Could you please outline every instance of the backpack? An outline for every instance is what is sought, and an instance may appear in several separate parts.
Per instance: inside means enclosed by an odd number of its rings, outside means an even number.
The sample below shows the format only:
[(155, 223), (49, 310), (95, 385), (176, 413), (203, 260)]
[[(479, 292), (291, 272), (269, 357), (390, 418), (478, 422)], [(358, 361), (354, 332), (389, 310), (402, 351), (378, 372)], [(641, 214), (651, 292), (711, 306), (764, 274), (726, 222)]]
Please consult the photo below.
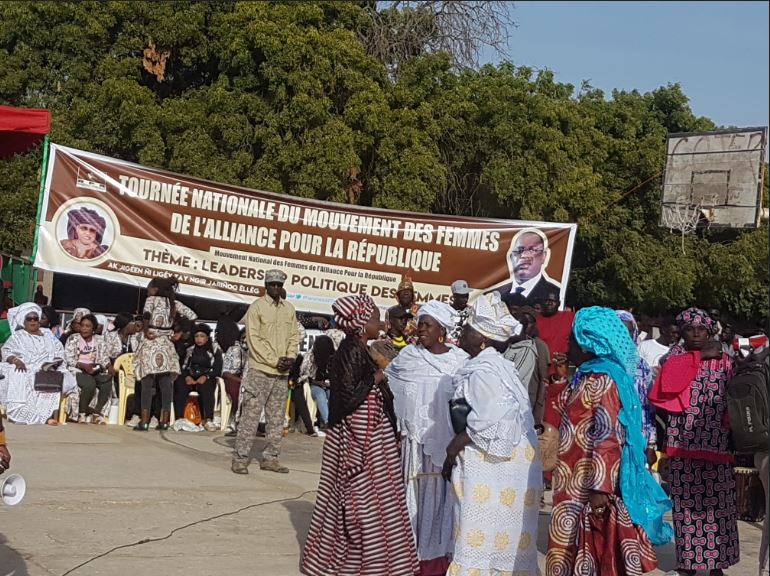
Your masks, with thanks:
[(768, 357), (766, 353), (749, 359), (738, 370), (727, 386), (727, 408), (733, 443), (736, 452), (750, 454), (768, 451), (770, 410), (768, 406), (768, 385), (770, 374), (768, 366)]

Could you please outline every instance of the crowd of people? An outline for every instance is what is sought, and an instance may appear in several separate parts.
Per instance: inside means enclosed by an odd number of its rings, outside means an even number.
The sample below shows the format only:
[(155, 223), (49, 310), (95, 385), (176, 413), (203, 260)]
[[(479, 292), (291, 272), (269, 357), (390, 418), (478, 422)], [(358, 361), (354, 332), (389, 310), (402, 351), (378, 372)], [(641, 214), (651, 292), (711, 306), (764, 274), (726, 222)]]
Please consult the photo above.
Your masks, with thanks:
[[(768, 339), (755, 339), (748, 355), (741, 351), (734, 328), (714, 312), (692, 307), (658, 324), (656, 335), (640, 328), (632, 312), (593, 306), (576, 311), (562, 309), (560, 294), (546, 285), (534, 299), (515, 291), (485, 293), (468, 302), (472, 292), (467, 280), (453, 282), (451, 304), (432, 299), (419, 305), (413, 283), (405, 277), (397, 288), (397, 302), (382, 319), (379, 307), (366, 294), (339, 297), (308, 353), (299, 354), (304, 325), (285, 293), (286, 273), (272, 269), (265, 275), (265, 294), (253, 302), (241, 321), (221, 318), (215, 332), (178, 299), (174, 278), (152, 278), (142, 315), (120, 314), (110, 321), (79, 308), (64, 331), (53, 308), (32, 302), (8, 310), (13, 333), (2, 348), (0, 398), (10, 422), (57, 425), (62, 402), (72, 421), (101, 424), (115, 388), (115, 361), (131, 352), (137, 381), (131, 424), (135, 431), (146, 432), (154, 415), (158, 431), (170, 428), (172, 409), (177, 419), (185, 418), (193, 395), (204, 430), (214, 430), (215, 383), (221, 377), (234, 410), (228, 433), (236, 438), (230, 470), (248, 475), (252, 445), (259, 433), (266, 437), (259, 468), (270, 472), (289, 473), (280, 458), (288, 395), (308, 435), (325, 436), (318, 496), (300, 565), (307, 575), (538, 575), (537, 527), (544, 486), (554, 490), (545, 573), (638, 575), (656, 568), (655, 546), (674, 540), (679, 576), (705, 571), (716, 576), (739, 561), (738, 508), (727, 401), (728, 385), (740, 364), (759, 359)], [(559, 431), (555, 459), (545, 468), (547, 430)], [(764, 523), (759, 576), (768, 576), (768, 528)], [(754, 461), (767, 491), (767, 453), (758, 452)], [(0, 427), (0, 473), (11, 461)], [(666, 492), (654, 471), (666, 462)], [(673, 527), (663, 519), (670, 511)]]

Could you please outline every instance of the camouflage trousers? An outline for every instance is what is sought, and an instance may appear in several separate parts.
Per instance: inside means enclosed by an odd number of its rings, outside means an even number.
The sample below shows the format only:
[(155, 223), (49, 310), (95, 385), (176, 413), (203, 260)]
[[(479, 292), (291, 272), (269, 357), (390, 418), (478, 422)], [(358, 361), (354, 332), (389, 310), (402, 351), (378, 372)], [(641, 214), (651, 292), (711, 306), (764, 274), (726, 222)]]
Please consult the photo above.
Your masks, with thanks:
[(263, 460), (274, 460), (278, 458), (283, 434), (283, 429), (288, 391), (288, 377), (284, 375), (273, 376), (254, 369), (250, 369), (242, 386), (240, 404), (240, 418), (238, 422), (237, 433), (233, 455), (233, 462), (248, 463), (262, 412), (264, 410), (266, 426), (265, 425), (267, 443), (262, 454)]

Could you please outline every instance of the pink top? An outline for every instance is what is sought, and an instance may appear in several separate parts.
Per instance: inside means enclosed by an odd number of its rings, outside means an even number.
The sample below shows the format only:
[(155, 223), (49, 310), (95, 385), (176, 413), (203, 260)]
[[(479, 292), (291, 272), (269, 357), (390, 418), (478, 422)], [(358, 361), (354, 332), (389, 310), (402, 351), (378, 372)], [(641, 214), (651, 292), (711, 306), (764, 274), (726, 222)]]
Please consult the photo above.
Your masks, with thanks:
[(93, 335), (88, 342), (80, 335), (78, 345), (78, 363), (92, 365), (96, 363), (96, 349)]

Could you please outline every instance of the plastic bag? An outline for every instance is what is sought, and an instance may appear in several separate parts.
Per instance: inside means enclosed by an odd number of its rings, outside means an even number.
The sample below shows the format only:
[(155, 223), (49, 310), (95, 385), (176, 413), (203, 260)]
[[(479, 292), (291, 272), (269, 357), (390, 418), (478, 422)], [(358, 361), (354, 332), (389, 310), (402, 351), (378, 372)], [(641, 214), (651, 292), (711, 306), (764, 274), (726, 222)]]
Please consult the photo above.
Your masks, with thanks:
[(184, 419), (189, 421), (196, 425), (200, 424), (202, 420), (202, 415), (198, 403), (197, 399), (197, 395), (190, 394), (186, 403), (184, 411)]

